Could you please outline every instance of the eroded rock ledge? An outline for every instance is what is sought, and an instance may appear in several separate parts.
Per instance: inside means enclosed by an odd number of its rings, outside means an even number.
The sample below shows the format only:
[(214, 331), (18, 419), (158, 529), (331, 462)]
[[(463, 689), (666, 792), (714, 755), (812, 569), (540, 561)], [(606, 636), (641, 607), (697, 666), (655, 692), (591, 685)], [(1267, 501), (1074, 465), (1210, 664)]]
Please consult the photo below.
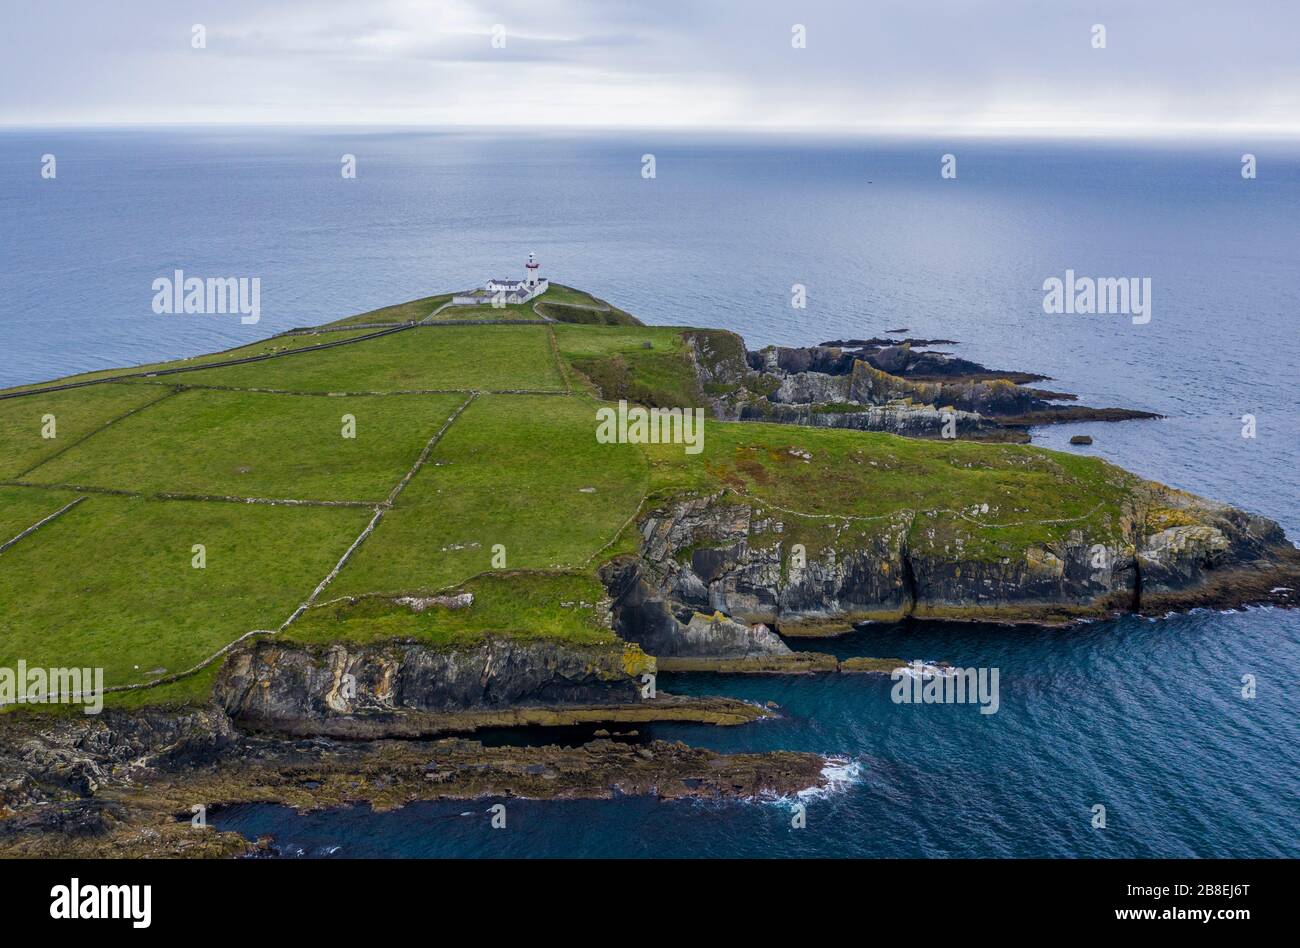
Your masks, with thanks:
[(769, 713), (758, 706), (732, 698), (680, 697), (657, 692), (649, 698), (641, 676), (655, 671), (655, 661), (634, 645), (574, 645), (551, 641), (528, 641), (492, 636), (475, 647), (436, 647), (400, 640), (362, 646), (340, 643), (318, 647), (264, 640), (233, 652), (223, 666), (214, 687), (214, 698), (242, 727), (291, 734), (370, 740), (385, 737), (421, 738), (495, 727), (684, 721), (726, 725), (746, 723)]
[(782, 796), (826, 785), (825, 758), (803, 753), (722, 754), (659, 740), (633, 744), (598, 739), (579, 746), (487, 747), (473, 740), (346, 742), (319, 739), (293, 741), (242, 735), (222, 710), (213, 708), (187, 712), (107, 712), (100, 716), (7, 715), (0, 719), (0, 856), (51, 857), (237, 856), (263, 848), (235, 834), (190, 825), (193, 805), (213, 808), (240, 802), (276, 802), (303, 810), (364, 803), (385, 810), (417, 801), (495, 796), (537, 798), (605, 798), (623, 794), (719, 799)]

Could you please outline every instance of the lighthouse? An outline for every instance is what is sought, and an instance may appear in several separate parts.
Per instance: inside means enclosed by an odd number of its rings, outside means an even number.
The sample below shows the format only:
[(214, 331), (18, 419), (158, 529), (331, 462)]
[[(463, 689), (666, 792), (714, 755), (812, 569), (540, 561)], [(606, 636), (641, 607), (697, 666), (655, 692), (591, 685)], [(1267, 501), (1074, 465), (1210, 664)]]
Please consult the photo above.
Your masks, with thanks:
[(468, 292), (455, 294), (451, 301), (453, 305), (473, 305), (478, 304), (509, 305), (524, 304), (548, 291), (549, 281), (539, 276), (540, 265), (537, 261), (535, 253), (530, 252), (528, 256), (525, 279), (490, 279), (479, 288)]

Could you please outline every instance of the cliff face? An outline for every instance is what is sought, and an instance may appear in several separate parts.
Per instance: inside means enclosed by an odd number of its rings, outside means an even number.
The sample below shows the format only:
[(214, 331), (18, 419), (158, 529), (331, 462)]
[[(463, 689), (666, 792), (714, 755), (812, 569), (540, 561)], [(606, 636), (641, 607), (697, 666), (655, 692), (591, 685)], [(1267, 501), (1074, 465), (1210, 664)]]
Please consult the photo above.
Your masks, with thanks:
[(927, 405), (914, 405), (901, 402), (877, 406), (845, 401), (816, 404), (790, 404), (773, 401), (750, 401), (741, 405), (735, 412), (735, 420), (765, 422), (890, 433), (910, 437), (940, 437), (945, 425), (950, 422), (955, 437), (985, 440), (1028, 442), (1028, 436), (993, 423), (976, 413), (953, 409), (941, 409)]
[(1300, 553), (1286, 538), (1281, 528), (1272, 520), (1170, 488), (1153, 486), (1140, 500), (1145, 530), (1133, 554), (1139, 586), (1136, 598), (1142, 611), (1152, 613), (1201, 605), (1223, 608), (1252, 603), (1294, 605), (1300, 602)]
[(532, 642), (490, 637), (475, 647), (435, 648), (401, 640), (360, 647), (342, 643), (312, 647), (264, 640), (231, 655), (222, 668), (214, 689), (215, 698), (236, 720), (294, 726), (340, 718), (390, 717), (407, 712), (463, 712), (526, 705), (614, 705), (640, 701), (638, 675), (653, 668), (653, 662), (637, 648), (622, 646), (571, 646), (553, 642)]
[(758, 619), (750, 623), (738, 621), (709, 606), (706, 588), (696, 574), (679, 574), (683, 581), (695, 584), (691, 590), (664, 587), (664, 573), (646, 567), (640, 559), (628, 558), (609, 563), (602, 571), (602, 578), (616, 599), (615, 629), (626, 640), (634, 642), (657, 657), (749, 657), (788, 655), (791, 650)]
[(700, 613), (716, 613), (740, 630), (755, 622), (775, 626), (784, 634), (825, 634), (830, 629), (845, 631), (853, 621), (916, 617), (1002, 621), (1056, 622), (1132, 610), (1162, 610), (1212, 602), (1229, 606), (1251, 601), (1288, 602), (1300, 573), (1300, 557), (1274, 522), (1151, 483), (1136, 489), (1120, 520), (1101, 535), (1063, 527), (1057, 540), (1016, 547), (1014, 541), (979, 545), (970, 533), (981, 512), (901, 511), (862, 530), (831, 522), (811, 533), (796, 517), (726, 492), (679, 499), (648, 513), (641, 522), (641, 555), (608, 566), (603, 576), (615, 600), (615, 629), (657, 655), (747, 656), (755, 651), (742, 634), (695, 641), (690, 635)]

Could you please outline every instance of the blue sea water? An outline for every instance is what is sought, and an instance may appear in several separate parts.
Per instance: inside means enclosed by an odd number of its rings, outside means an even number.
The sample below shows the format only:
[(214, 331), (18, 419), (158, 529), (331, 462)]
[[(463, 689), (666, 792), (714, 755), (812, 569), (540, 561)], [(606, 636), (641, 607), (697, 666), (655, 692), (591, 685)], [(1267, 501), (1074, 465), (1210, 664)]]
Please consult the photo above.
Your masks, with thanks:
[[(1040, 371), (1086, 404), (1144, 408), (1167, 417), (1143, 423), (1075, 425), (1034, 432), (1040, 444), (1092, 452), (1145, 475), (1270, 516), (1299, 537), (1300, 335), (1295, 330), (1300, 298), (1300, 146), (1259, 141), (1152, 145), (990, 141), (892, 141), (638, 135), (197, 128), (184, 130), (0, 130), (0, 386), (211, 351), (402, 300), (517, 273), (532, 249), (551, 278), (588, 289), (654, 323), (726, 326), (758, 344), (806, 344), (906, 327), (911, 335), (960, 339), (955, 352), (996, 367)], [(738, 729), (656, 728), (643, 732), (729, 750), (789, 748), (846, 756), (857, 764), (857, 782), (808, 805), (808, 828), (793, 830), (783, 804), (662, 804), (644, 800), (509, 803), (509, 830), (489, 830), (485, 802), (417, 805), (392, 814), (346, 811), (301, 816), (262, 806), (223, 813), (218, 825), (274, 834), (285, 852), (345, 855), (1005, 855), (1300, 856), (1300, 710), (1295, 687), (1300, 617), (1260, 608), (1238, 613), (1201, 612), (1154, 621), (1128, 618), (1057, 632), (935, 625), (867, 629), (823, 648), (846, 654), (887, 654), (1001, 668), (1001, 710), (988, 716), (969, 707), (895, 706), (881, 677), (663, 677), (665, 690), (728, 694), (781, 704), (781, 719)], [(179, 267), (191, 275), (261, 277), (263, 319), (152, 314), (152, 280)], [(1078, 275), (1151, 277), (1154, 315), (1146, 326), (1122, 316), (1046, 316), (1042, 308), (1044, 278)], [(1257, 154), (1259, 178), (1241, 178), (1240, 155)], [(789, 307), (791, 284), (807, 286), (808, 309)], [(939, 177), (942, 154), (957, 155), (957, 180)], [(1258, 677), (1258, 698), (1240, 698), (1241, 675)], [(339, 176), (341, 155), (357, 156), (357, 179)], [(1241, 415), (1257, 416), (1259, 437), (1241, 438)], [(1092, 805), (1107, 806), (1108, 828), (1091, 829)], [(57, 178), (40, 177), (43, 154), (57, 156)], [(1097, 439), (1085, 450), (1065, 445), (1079, 431)], [(656, 155), (656, 178), (641, 177), (645, 153)]]
[[(360, 808), (303, 815), (277, 806), (242, 806), (214, 816), (214, 824), (255, 836), (270, 834), (285, 855), (748, 857), (837, 856), (921, 857), (1072, 856), (1298, 856), (1296, 711), (1290, 664), (1300, 657), (1294, 622), (1284, 627), (1276, 610), (1223, 615), (1204, 612), (1157, 621), (1128, 618), (1055, 632), (945, 626), (865, 630), (826, 648), (839, 654), (889, 654), (1000, 668), (1000, 708), (983, 716), (975, 705), (900, 705), (890, 701), (891, 680), (881, 675), (783, 676), (660, 676), (661, 688), (678, 693), (725, 694), (781, 705), (781, 718), (744, 727), (654, 726), (640, 729), (641, 737), (678, 740), (723, 751), (786, 749), (849, 756), (860, 772), (855, 782), (825, 796), (765, 803), (657, 802), (638, 798), (598, 801), (473, 800), (415, 804), (386, 814)], [(1254, 702), (1241, 700), (1239, 677), (1252, 669), (1262, 684)], [(488, 808), (499, 801), (507, 806), (507, 828), (491, 830)], [(806, 806), (806, 828), (792, 828), (794, 802)], [(1106, 829), (1091, 828), (1095, 804), (1106, 806)]]

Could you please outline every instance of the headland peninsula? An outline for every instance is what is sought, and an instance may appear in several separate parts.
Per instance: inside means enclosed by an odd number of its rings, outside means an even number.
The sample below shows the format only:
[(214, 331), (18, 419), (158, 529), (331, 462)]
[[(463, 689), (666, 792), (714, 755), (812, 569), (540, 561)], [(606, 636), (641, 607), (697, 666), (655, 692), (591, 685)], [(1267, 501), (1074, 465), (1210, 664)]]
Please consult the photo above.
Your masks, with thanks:
[[(737, 334), (703, 327), (652, 326), (584, 291), (551, 282), (545, 291), (494, 307), (437, 294), (224, 352), (130, 369), (100, 371), (0, 392), (0, 668), (11, 670), (0, 694), (0, 854), (197, 856), (255, 854), (263, 844), (193, 821), (194, 808), (273, 800), (304, 809), (359, 803), (392, 808), (415, 800), (483, 797), (781, 797), (824, 786), (832, 759), (801, 752), (726, 754), (638, 737), (638, 726), (668, 720), (741, 728), (781, 710), (731, 698), (674, 696), (655, 686), (658, 672), (788, 674), (890, 673), (909, 656), (831, 657), (814, 644), (863, 623), (936, 620), (1063, 625), (1123, 613), (1294, 604), (1300, 555), (1272, 520), (1138, 477), (1092, 456), (1041, 449), (1030, 442), (1030, 425), (1154, 417), (1144, 411), (1080, 406), (1032, 371), (988, 368), (941, 351), (951, 340), (910, 339), (903, 333), (751, 351)], [(550, 726), (590, 728), (590, 739), (575, 745), (483, 745), (475, 731)], [(601, 415), (620, 423), (618, 437), (599, 437)]]

